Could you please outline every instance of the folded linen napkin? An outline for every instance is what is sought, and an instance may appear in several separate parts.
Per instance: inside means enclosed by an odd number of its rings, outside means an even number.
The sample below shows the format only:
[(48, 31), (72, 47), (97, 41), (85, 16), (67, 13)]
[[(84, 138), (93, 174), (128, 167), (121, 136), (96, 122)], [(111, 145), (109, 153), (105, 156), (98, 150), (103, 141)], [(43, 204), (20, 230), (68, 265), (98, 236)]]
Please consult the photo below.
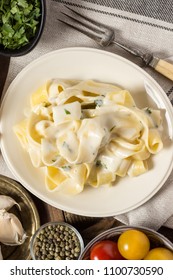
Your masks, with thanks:
[[(167, 0), (167, 4), (163, 6), (162, 1), (157, 0), (153, 1), (143, 1), (143, 5), (140, 0), (109, 1), (107, 0), (74, 0), (48, 0), (47, 3), (47, 18), (42, 38), (34, 50), (30, 53), (22, 57), (12, 58), (4, 92), (15, 77), (26, 65), (41, 55), (53, 50), (69, 47), (85, 47), (102, 48), (94, 42), (94, 41), (82, 34), (62, 24), (58, 19), (63, 8), (63, 4), (68, 5), (78, 11), (92, 18), (97, 18), (97, 20), (111, 26), (117, 31), (117, 39), (131, 45), (144, 51), (152, 52), (163, 58), (171, 57), (172, 53), (172, 47), (170, 43), (173, 41), (173, 20), (171, 10), (172, 4), (172, 0)], [(141, 225), (156, 229), (164, 224), (173, 229), (173, 172), (168, 180), (158, 193), (154, 197), (144, 204), (136, 209), (124, 214), (115, 217), (126, 224), (133, 225)], [(144, 69), (160, 84), (172, 102), (173, 88), (173, 83), (150, 68)], [(140, 62), (123, 50), (116, 46), (111, 45), (104, 50), (118, 54), (128, 59), (137, 64)], [(0, 156), (0, 173), (15, 179), (7, 167), (1, 155)]]
[(115, 218), (125, 224), (129, 225), (140, 226), (144, 226), (157, 230), (163, 225), (168, 227), (173, 228), (173, 216), (171, 216), (173, 213), (173, 173), (172, 173), (166, 182), (158, 193), (147, 202), (145, 203), (141, 206), (125, 214), (117, 215)]

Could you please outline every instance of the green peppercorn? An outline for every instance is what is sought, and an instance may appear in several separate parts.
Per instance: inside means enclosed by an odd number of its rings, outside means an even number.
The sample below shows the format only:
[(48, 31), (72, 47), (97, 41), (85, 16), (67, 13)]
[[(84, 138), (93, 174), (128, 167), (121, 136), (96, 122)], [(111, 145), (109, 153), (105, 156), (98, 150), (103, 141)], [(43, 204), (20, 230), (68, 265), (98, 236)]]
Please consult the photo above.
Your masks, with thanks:
[(65, 225), (59, 225), (53, 224), (55, 225), (49, 225), (42, 229), (41, 231), (36, 238), (35, 243), (35, 255), (36, 259), (46, 260), (46, 259), (50, 260), (54, 259), (55, 260), (67, 260), (78, 259), (81, 250), (80, 243), (80, 242), (77, 235), (76, 234), (72, 229)]
[(54, 259), (57, 260), (61, 260), (63, 259), (59, 256), (58, 256)]
[(75, 247), (74, 251), (77, 253), (81, 252), (80, 251), (80, 248), (79, 247)]

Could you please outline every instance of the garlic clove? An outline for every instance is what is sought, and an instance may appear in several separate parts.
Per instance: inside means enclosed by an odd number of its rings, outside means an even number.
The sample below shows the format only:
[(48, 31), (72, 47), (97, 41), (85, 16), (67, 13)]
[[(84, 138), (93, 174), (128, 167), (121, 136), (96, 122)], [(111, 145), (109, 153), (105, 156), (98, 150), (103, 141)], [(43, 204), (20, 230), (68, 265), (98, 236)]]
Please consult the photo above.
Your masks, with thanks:
[(18, 205), (18, 206), (20, 210), (20, 207), (18, 203), (12, 198), (9, 196), (4, 195), (0, 195), (0, 210), (3, 209), (9, 210), (11, 208), (13, 207), (11, 206)]
[(3, 210), (0, 210), (0, 242), (6, 245), (20, 245), (25, 241), (26, 237), (26, 235), (23, 228), (21, 223), (17, 217), (12, 213), (8, 213), (5, 209), (1, 209)]
[(3, 260), (3, 258), (1, 250), (1, 245), (0, 247), (0, 260)]

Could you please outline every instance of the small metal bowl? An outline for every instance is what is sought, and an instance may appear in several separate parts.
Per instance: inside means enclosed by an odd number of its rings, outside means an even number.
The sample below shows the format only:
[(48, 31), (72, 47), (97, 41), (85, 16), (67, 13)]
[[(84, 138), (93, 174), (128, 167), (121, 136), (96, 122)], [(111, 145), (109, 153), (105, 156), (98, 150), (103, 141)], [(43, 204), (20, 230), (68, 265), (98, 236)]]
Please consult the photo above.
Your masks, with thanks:
[(6, 56), (9, 57), (16, 57), (20, 56), (25, 55), (31, 51), (37, 44), (40, 38), (43, 31), (44, 26), (46, 17), (46, 0), (40, 0), (40, 6), (41, 12), (39, 25), (37, 26), (37, 30), (35, 35), (27, 44), (23, 46), (18, 49), (12, 49), (4, 48), (4, 47), (1, 43), (0, 46), (0, 55)]
[(20, 209), (14, 205), (9, 211), (10, 212), (17, 216), (21, 223), (26, 233), (27, 237), (25, 241), (22, 245), (12, 246), (1, 244), (2, 254), (4, 260), (31, 260), (30, 249), (30, 243), (32, 236), (35, 232), (40, 226), (40, 219), (38, 211), (32, 197), (24, 187), (19, 183), (12, 179), (2, 175), (0, 175), (0, 195), (5, 195), (10, 197), (14, 199), (19, 205)]
[(54, 260), (72, 260), (79, 259), (82, 252), (84, 248), (84, 243), (82, 238), (79, 232), (71, 225), (67, 223), (63, 222), (48, 222), (40, 227), (35, 233), (32, 238), (30, 245), (30, 253), (33, 260), (43, 260), (47, 259)]
[(90, 258), (90, 252), (92, 247), (98, 242), (102, 240), (112, 240), (116, 242), (121, 234), (126, 231), (128, 230), (135, 229), (141, 231), (146, 234), (150, 241), (150, 249), (158, 247), (163, 247), (168, 249), (172, 251), (173, 253), (173, 244), (165, 237), (159, 233), (151, 229), (144, 227), (136, 227), (130, 226), (132, 227), (126, 226), (118, 226), (120, 227), (115, 227), (105, 231), (100, 234), (90, 241), (84, 249), (79, 259), (82, 260), (89, 260)]

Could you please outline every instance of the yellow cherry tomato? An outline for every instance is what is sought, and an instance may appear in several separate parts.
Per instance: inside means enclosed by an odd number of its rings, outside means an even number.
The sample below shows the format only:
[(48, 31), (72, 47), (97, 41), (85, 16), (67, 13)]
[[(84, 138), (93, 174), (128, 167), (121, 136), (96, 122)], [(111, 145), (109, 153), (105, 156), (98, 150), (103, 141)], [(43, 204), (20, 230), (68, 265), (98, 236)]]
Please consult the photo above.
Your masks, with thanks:
[(144, 260), (173, 260), (173, 253), (168, 249), (160, 247), (152, 249), (151, 249), (145, 257)]
[(148, 254), (150, 247), (150, 242), (147, 236), (143, 232), (138, 230), (132, 229), (133, 230), (128, 230), (124, 232), (120, 235), (117, 243), (120, 254), (126, 259), (131, 260), (138, 260), (142, 259)]

